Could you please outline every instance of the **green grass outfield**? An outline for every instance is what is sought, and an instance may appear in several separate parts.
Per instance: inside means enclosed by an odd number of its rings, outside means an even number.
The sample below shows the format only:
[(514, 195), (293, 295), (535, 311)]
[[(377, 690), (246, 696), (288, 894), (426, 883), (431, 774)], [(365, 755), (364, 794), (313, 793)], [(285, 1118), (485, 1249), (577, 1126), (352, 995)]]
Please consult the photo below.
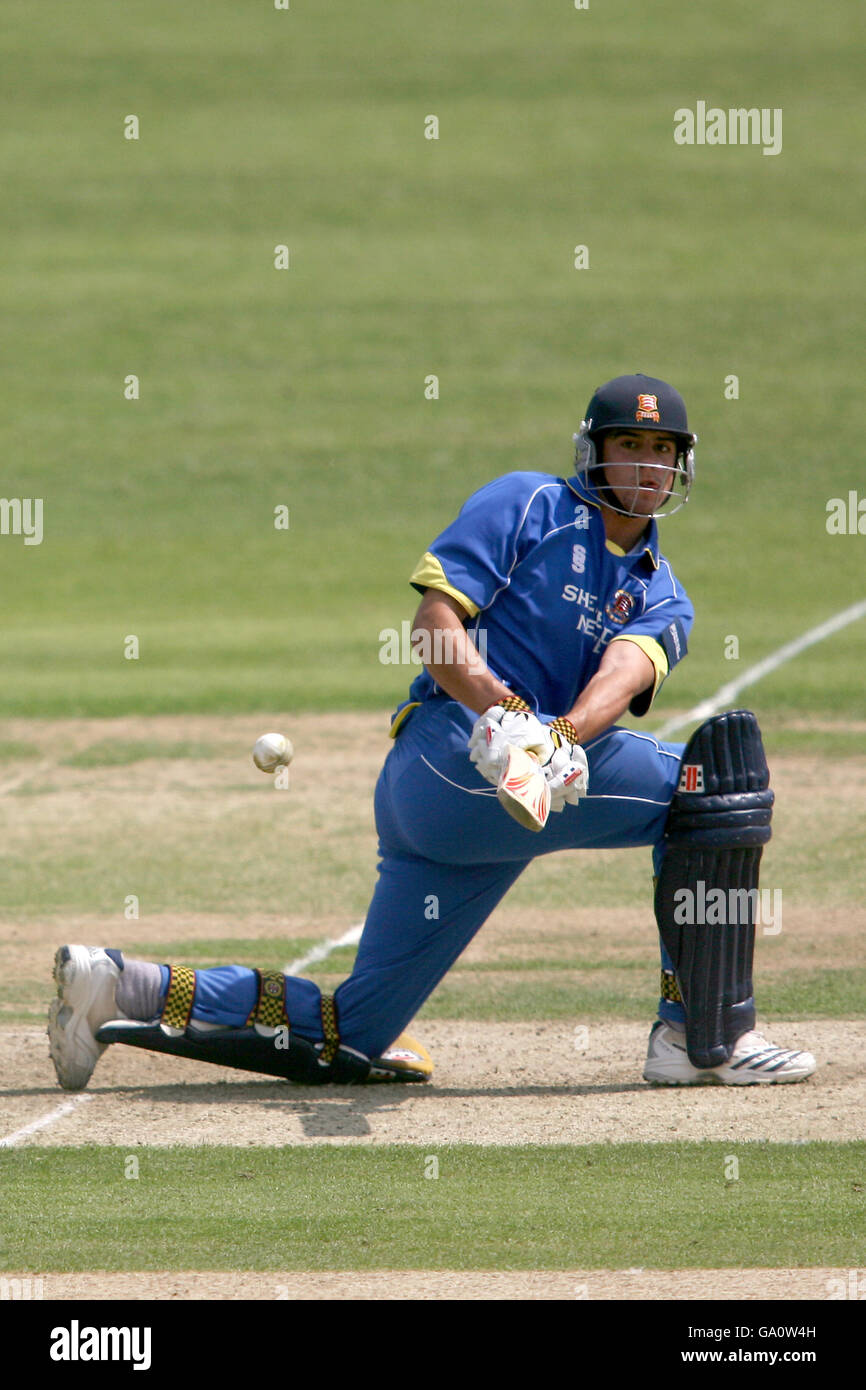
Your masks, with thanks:
[[(671, 0), (577, 11), (565, 0), (388, 0), (274, 7), (213, 0), (202, 13), (166, 0), (123, 6), (99, 0), (5, 0), (0, 34), (7, 75), (0, 101), (0, 172), (4, 193), (2, 446), (5, 496), (44, 499), (43, 544), (0, 536), (0, 583), (5, 594), (0, 714), (387, 706), (402, 698), (410, 672), (379, 663), (379, 634), (413, 612), (407, 572), (472, 488), (511, 468), (569, 472), (571, 435), (596, 384), (634, 368), (672, 378), (683, 390), (700, 437), (698, 486), (688, 510), (663, 526), (663, 542), (699, 610), (690, 656), (663, 698), (689, 703), (862, 594), (864, 537), (826, 534), (826, 500), (861, 487), (863, 320), (856, 192), (863, 145), (850, 113), (860, 94), (865, 13), (856, 0), (735, 0), (719, 9)], [(866, 623), (762, 684), (762, 707), (861, 713)], [(677, 147), (673, 111), (697, 103), (783, 109), (783, 152), (765, 158), (758, 147)], [(273, 270), (275, 244), (290, 245), (290, 270)], [(140, 376), (140, 400), (124, 400), (124, 377)], [(440, 376), (440, 400), (424, 400), (424, 377)], [(273, 508), (290, 507), (289, 531), (273, 529)], [(424, 117), (439, 116), (440, 140), (423, 139)], [(138, 115), (140, 140), (123, 139), (123, 119)], [(572, 268), (577, 243), (589, 246), (589, 270)], [(140, 638), (140, 660), (123, 659), (126, 635)], [(740, 638), (739, 662), (723, 659), (728, 634)], [(724, 399), (725, 377), (739, 376), (739, 400)]]
[[(543, 1269), (862, 1266), (866, 1261), (866, 1144), (723, 1143), (566, 1146), (394, 1146), (381, 1150), (321, 1146), (311, 1149), (186, 1147), (155, 1151), (94, 1147), (0, 1152), (0, 1266), (10, 1269), (42, 1271), (133, 1270)], [(128, 1177), (131, 1157), (138, 1160), (138, 1177)]]

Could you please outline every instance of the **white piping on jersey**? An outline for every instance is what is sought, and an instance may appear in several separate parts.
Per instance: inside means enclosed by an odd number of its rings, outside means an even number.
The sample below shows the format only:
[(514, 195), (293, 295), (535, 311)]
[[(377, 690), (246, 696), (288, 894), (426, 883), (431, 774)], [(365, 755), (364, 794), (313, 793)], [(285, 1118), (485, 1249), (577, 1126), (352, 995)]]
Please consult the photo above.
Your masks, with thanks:
[(489, 791), (485, 788), (467, 788), (453, 781), (440, 771), (422, 754), (421, 761), (440, 778), (450, 785), (470, 795), (490, 796), (494, 797), (498, 794), (492, 787)]
[[(517, 552), (520, 533), (527, 519), (530, 508), (540, 492), (549, 488), (559, 487), (558, 481), (539, 485), (528, 499), (518, 527), (514, 536), (514, 555), (508, 570), (505, 583), (494, 591), (487, 605), (476, 614), (473, 631), (477, 634), (480, 630), (481, 614), (491, 607), (500, 594), (509, 587), (512, 573), (517, 564)], [(557, 527), (539, 538), (539, 543), (551, 535), (561, 530), (567, 530), (574, 524), (570, 522), (563, 526)]]
[(601, 794), (595, 795), (587, 793), (585, 800), (611, 800), (637, 802), (641, 804), (665, 806), (671, 806), (668, 800), (661, 801), (650, 798), (610, 794)]
[[(470, 795), (477, 795), (495, 797), (497, 793), (494, 789), (473, 789), (467, 788), (453, 781), (438, 770), (425, 756), (421, 754), (421, 760), (428, 768), (449, 785)], [(650, 798), (612, 794), (600, 794), (596, 796), (587, 795), (586, 800), (611, 800), (635, 802), (648, 805), (669, 806), (669, 801)], [(658, 750), (664, 754), (666, 750)]]
[[(671, 582), (672, 592), (671, 594), (659, 599), (650, 607), (644, 609), (640, 615), (641, 619), (680, 596), (680, 591), (669, 562), (661, 555), (659, 569), (663, 563)], [(648, 589), (648, 584), (636, 575), (630, 576)]]
[(663, 560), (670, 579), (672, 588), (672, 594), (660, 599), (649, 608), (646, 609), (643, 616), (654, 611), (665, 604), (670, 602), (680, 596), (680, 594), (675, 577), (667, 560)]
[[(507, 572), (506, 583), (494, 591), (486, 608), (490, 607), (496, 599), (510, 584), (510, 579), (517, 562), (517, 551), (520, 533), (528, 517), (529, 510), (540, 492), (552, 488), (559, 488), (559, 481), (539, 485), (528, 499), (518, 527), (514, 536), (514, 556)], [(659, 553), (659, 567), (663, 563), (670, 579), (672, 590), (672, 597), (678, 597), (678, 586), (669, 562)], [(574, 523), (570, 521), (560, 526), (554, 527), (539, 537), (539, 544), (555, 534), (572, 529)], [(669, 599), (662, 599), (650, 609), (645, 609), (640, 616), (644, 616)], [(647, 590), (650, 583), (642, 579), (637, 575), (631, 576)], [(486, 610), (479, 610), (476, 620), (476, 631), (481, 612)], [(640, 557), (646, 552), (647, 546), (640, 551)]]
[[(517, 549), (520, 534), (534, 500), (541, 491), (554, 487), (558, 489), (560, 485), (557, 481), (543, 484), (538, 486), (527, 501), (520, 523), (514, 535), (514, 556), (507, 572), (506, 583), (494, 592), (486, 607), (490, 607), (502, 591), (509, 587), (512, 573), (517, 563)], [(558, 527), (554, 530), (567, 529), (567, 527)], [(540, 540), (547, 539), (545, 534)]]
[(670, 757), (679, 761), (681, 756), (661, 747), (656, 737), (633, 730), (619, 727), (621, 728), (611, 729), (592, 739), (582, 746), (586, 749), (592, 748), (605, 741), (615, 734), (626, 734), (637, 739), (651, 742), (660, 755)]
[(664, 557), (660, 555), (660, 561), (664, 563), (664, 565), (668, 572), (673, 591), (673, 596), (677, 597), (679, 592), (677, 582), (670, 565), (669, 561)]
[(539, 539), (539, 543), (564, 530), (568, 531), (574, 529), (574, 523), (572, 521), (560, 526), (553, 528), (549, 531), (544, 533)]

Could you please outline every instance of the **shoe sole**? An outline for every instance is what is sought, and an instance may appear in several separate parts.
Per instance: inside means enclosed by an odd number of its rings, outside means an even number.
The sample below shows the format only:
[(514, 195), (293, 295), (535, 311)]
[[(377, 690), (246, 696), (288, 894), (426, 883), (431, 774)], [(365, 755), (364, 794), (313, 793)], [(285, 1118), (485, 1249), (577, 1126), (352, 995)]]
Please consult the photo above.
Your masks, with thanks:
[(662, 1086), (741, 1086), (795, 1084), (808, 1078), (814, 1071), (814, 1066), (795, 1074), (776, 1075), (740, 1073), (735, 1076), (723, 1077), (710, 1072), (700, 1073), (696, 1077), (682, 1078), (672, 1076), (643, 1074), (646, 1081), (653, 1085)]
[(433, 1063), (426, 1049), (407, 1033), (403, 1033), (382, 1055), (371, 1059), (370, 1073), (367, 1078), (367, 1083), (425, 1083), (432, 1080), (433, 1070)]

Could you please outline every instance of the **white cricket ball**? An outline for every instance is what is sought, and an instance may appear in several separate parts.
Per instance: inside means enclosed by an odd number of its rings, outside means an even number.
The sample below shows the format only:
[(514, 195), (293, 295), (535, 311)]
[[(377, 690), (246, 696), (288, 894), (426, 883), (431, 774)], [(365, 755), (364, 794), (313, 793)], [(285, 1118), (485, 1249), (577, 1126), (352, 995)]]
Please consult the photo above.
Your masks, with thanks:
[(255, 743), (252, 756), (257, 767), (264, 772), (273, 773), (279, 767), (288, 765), (293, 760), (294, 750), (291, 741), (286, 737), (278, 733), (267, 733), (259, 738)]

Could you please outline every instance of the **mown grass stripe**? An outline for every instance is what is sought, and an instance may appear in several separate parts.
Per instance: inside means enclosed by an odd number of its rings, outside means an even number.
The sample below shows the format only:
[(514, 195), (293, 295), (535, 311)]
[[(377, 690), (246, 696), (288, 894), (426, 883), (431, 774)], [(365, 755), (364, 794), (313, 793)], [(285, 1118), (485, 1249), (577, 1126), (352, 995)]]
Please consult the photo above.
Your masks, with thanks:
[(679, 1143), (667, 1144), (516, 1146), (429, 1145), (424, 1146), (281, 1148), (36, 1148), (0, 1152), (0, 1266), (18, 1270), (223, 1269), (512, 1269), (736, 1267), (760, 1262), (764, 1267), (860, 1266), (866, 1262), (866, 1143)]

